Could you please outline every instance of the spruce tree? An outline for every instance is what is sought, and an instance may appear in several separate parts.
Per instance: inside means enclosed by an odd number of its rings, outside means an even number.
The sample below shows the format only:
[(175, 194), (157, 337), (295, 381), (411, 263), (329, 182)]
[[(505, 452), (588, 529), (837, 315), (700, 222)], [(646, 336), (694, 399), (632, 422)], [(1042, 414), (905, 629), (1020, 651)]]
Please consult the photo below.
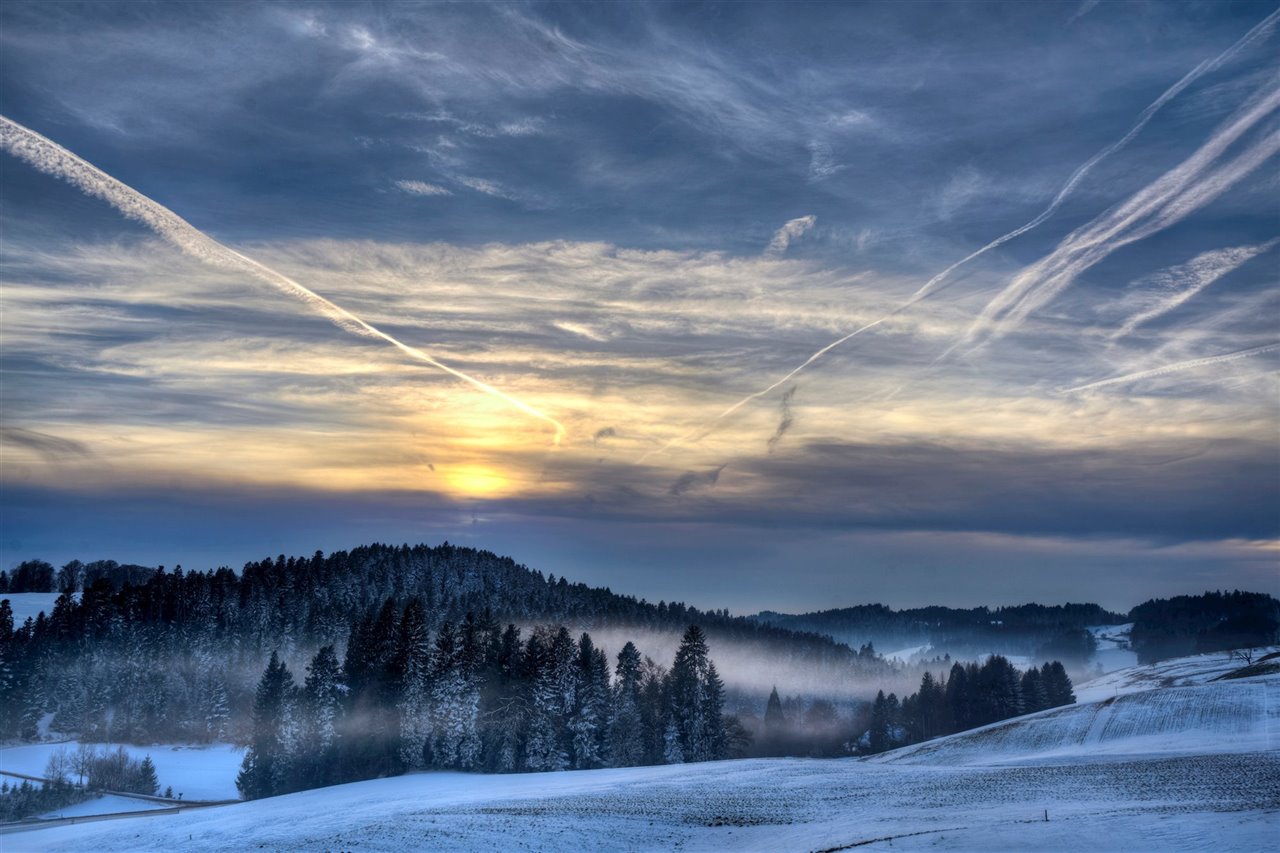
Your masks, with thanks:
[(609, 764), (616, 767), (629, 767), (641, 764), (644, 759), (641, 683), (642, 678), (640, 653), (632, 642), (627, 642), (617, 657), (615, 686), (612, 710), (609, 722), (607, 756)]
[(247, 800), (274, 795), (283, 791), (288, 774), (290, 756), (286, 751), (286, 741), (294, 689), (293, 677), (274, 651), (256, 691), (253, 707), (250, 745), (236, 781), (237, 788)]
[(159, 791), (159, 782), (154, 764), (148, 753), (144, 758), (138, 768), (135, 785), (131, 790), (137, 793), (153, 796)]

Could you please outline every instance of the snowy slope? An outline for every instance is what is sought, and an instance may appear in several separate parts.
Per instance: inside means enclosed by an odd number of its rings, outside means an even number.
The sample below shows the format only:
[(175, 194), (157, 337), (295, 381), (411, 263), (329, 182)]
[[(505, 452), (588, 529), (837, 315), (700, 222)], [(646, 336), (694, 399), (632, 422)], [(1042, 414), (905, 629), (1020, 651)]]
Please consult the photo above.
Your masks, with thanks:
[[(1243, 663), (1224, 651), (1171, 659), (1144, 666), (1135, 665), (1112, 672), (1078, 686), (1075, 690), (1078, 701), (1088, 702), (1155, 688), (1204, 684), (1218, 677), (1241, 667)], [(1255, 660), (1270, 652), (1277, 651), (1279, 646), (1256, 650)]]
[(1055, 761), (1086, 761), (1101, 756), (1149, 756), (1244, 753), (1280, 749), (1280, 679), (1273, 675), (1227, 681), (1211, 680), (1242, 666), (1223, 652), (1170, 660), (1143, 667), (1132, 667), (1109, 674), (1076, 688), (1077, 704), (1003, 721), (985, 727), (896, 750), (871, 759), (876, 762), (957, 765)]
[[(49, 812), (39, 816), (45, 819), (67, 818), (119, 813), (162, 809), (167, 807), (165, 803), (112, 795), (101, 795), (82, 802)], [(8, 849), (2, 840), (0, 841), (0, 849)]]
[(1280, 828), (1280, 741), (1271, 707), (1280, 708), (1280, 675), (1207, 684), (1187, 661), (1178, 670), (1198, 684), (1134, 692), (1078, 707), (1050, 711), (867, 760), (754, 760), (693, 765), (505, 776), (433, 773), (375, 780), (229, 806), (0, 835), (0, 847), (7, 851), (336, 850), (837, 850), (851, 847), (997, 851), (1158, 850), (1271, 850)]

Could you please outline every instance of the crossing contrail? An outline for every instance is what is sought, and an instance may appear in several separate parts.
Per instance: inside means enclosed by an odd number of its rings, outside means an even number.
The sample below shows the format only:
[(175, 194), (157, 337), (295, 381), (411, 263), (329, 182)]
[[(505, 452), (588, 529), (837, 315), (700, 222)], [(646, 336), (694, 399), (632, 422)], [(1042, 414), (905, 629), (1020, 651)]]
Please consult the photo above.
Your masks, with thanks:
[(540, 419), (556, 428), (554, 442), (558, 445), (566, 433), (564, 426), (555, 419), (513, 396), (440, 361), (428, 353), (403, 342), (287, 276), (213, 239), (167, 208), (111, 176), (44, 136), (4, 116), (0, 116), (0, 147), (39, 170), (68, 182), (88, 195), (103, 199), (127, 217), (140, 222), (187, 254), (209, 265), (250, 275), (300, 300), (347, 332), (384, 341), (412, 358), (444, 372), (532, 417)]
[(1142, 111), (1133, 125), (1125, 135), (1097, 153), (1073, 172), (1046, 208), (1034, 218), (977, 249), (936, 274), (900, 305), (882, 317), (858, 328), (816, 351), (798, 366), (767, 387), (744, 397), (701, 426), (670, 440), (660, 447), (641, 456), (638, 462), (696, 436), (704, 435), (714, 429), (715, 425), (747, 404), (772, 392), (792, 379), (828, 353), (852, 339), (878, 326), (933, 294), (954, 271), (967, 263), (1039, 226), (1056, 212), (1066, 198), (1097, 164), (1123, 148), (1136, 137), (1162, 107), (1203, 75), (1218, 69), (1251, 43), (1268, 34), (1280, 18), (1280, 9), (1276, 9), (1230, 47), (1214, 58), (1203, 61), (1170, 87)]
[(1070, 394), (1111, 385), (1135, 382), (1144, 379), (1215, 364), (1233, 361), (1262, 354), (1280, 349), (1280, 342), (1268, 344), (1218, 355), (1194, 359), (1173, 363), (1159, 367), (1102, 380), (1061, 390), (1059, 393)]

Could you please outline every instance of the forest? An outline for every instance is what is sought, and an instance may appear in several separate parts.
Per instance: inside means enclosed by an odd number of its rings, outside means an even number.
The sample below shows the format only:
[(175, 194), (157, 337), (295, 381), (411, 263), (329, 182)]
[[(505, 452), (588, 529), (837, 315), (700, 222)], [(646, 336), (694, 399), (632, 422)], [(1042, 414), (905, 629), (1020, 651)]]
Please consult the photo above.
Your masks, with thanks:
[(896, 610), (878, 603), (795, 615), (764, 611), (752, 618), (767, 624), (831, 636), (838, 641), (854, 644), (870, 643), (883, 650), (929, 646), (935, 653), (963, 657), (994, 652), (1036, 658), (1057, 658), (1075, 667), (1087, 662), (1097, 647), (1087, 628), (1091, 626), (1114, 625), (1129, 621), (1125, 615), (1111, 612), (1095, 604), (1070, 604), (1051, 606), (1032, 604), (993, 608), (983, 607), (963, 609), (938, 606)]
[[(944, 656), (909, 666), (880, 657), (868, 641), (855, 650), (824, 636), (677, 603), (652, 603), (540, 573), (488, 552), (444, 544), (436, 547), (375, 545), (306, 558), (280, 557), (231, 568), (195, 572), (76, 560), (58, 569), (35, 560), (0, 575), (0, 587), (10, 592), (62, 589), (50, 612), (15, 626), (7, 599), (0, 603), (0, 738), (34, 739), (47, 729), (94, 742), (236, 742), (249, 747), (239, 784), (247, 798), (423, 768), (510, 772), (698, 761), (735, 756), (868, 754), (1074, 701), (1066, 666), (1058, 656), (1020, 673), (1003, 655), (968, 664)], [(1135, 607), (1134, 644), (1145, 655), (1158, 648), (1208, 647), (1276, 637), (1275, 600), (1264, 595), (1212, 593)], [(787, 695), (727, 688), (712, 651), (729, 645), (775, 655), (827, 678), (857, 683), (865, 699), (841, 701), (816, 693)], [(969, 613), (962, 619), (1051, 634), (1085, 620), (1122, 618), (1088, 604), (968, 611), (931, 608), (935, 629), (956, 630), (945, 613)], [(582, 625), (610, 633), (667, 631), (681, 638), (672, 658), (656, 663), (629, 640), (611, 657)], [(920, 682), (913, 694), (890, 689), (912, 672)], [(902, 615), (876, 607), (864, 610), (892, 624)]]

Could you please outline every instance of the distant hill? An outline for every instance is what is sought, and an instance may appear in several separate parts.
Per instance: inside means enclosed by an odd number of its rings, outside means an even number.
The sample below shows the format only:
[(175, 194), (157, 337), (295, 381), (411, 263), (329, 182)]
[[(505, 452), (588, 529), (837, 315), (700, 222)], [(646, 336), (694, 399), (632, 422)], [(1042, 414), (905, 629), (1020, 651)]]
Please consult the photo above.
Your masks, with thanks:
[(950, 654), (954, 659), (994, 653), (1031, 659), (1060, 659), (1067, 663), (1082, 664), (1092, 656), (1096, 644), (1086, 628), (1102, 625), (1115, 625), (1129, 621), (1125, 615), (1108, 611), (1096, 604), (1041, 605), (1035, 603), (1009, 607), (960, 609), (940, 606), (895, 610), (879, 603), (794, 615), (765, 611), (751, 617), (757, 621), (783, 628), (826, 635), (857, 649), (869, 643), (879, 652), (925, 647), (931, 655)]

